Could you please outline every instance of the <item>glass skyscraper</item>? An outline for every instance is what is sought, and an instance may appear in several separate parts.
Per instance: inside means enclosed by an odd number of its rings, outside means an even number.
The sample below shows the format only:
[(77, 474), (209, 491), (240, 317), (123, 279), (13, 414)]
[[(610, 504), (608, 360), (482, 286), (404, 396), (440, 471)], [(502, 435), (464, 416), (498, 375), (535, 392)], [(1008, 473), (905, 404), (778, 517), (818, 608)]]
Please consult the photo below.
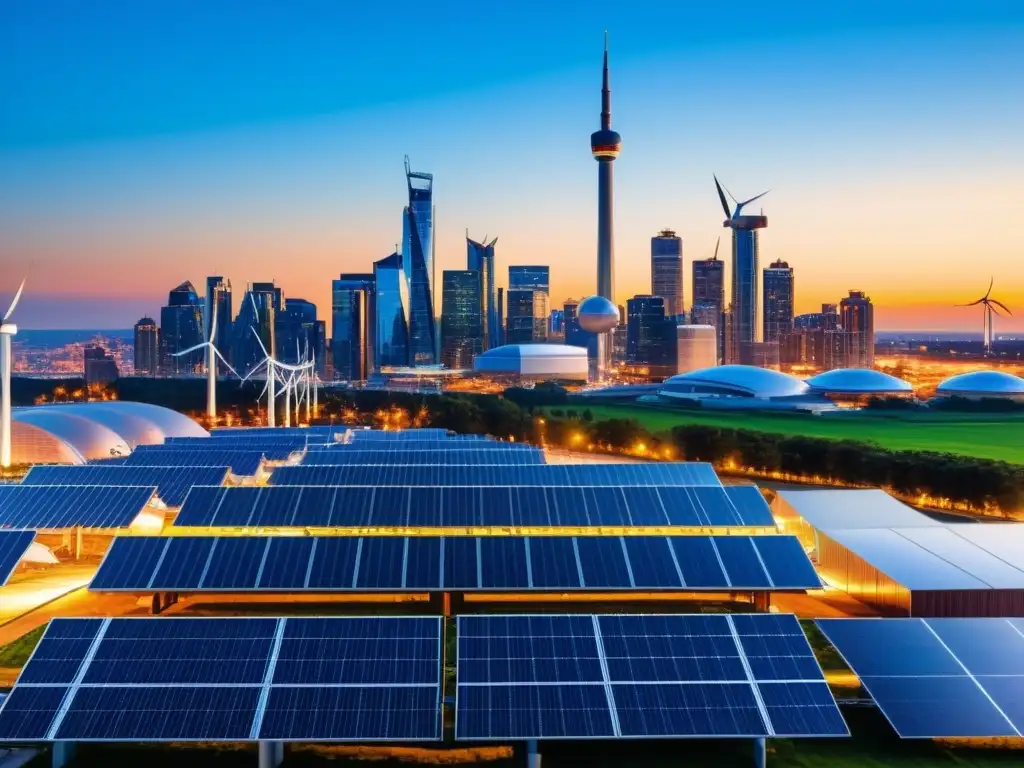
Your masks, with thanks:
[(548, 294), (544, 291), (528, 289), (510, 289), (507, 293), (507, 316), (506, 339), (507, 344), (542, 343), (548, 340)]
[(675, 352), (675, 322), (666, 316), (666, 303), (663, 297), (638, 295), (627, 301), (626, 314), (626, 340), (625, 361), (631, 365), (648, 367), (650, 374), (654, 376), (670, 375), (674, 372)]
[(497, 238), (490, 241), (478, 242), (471, 239), (467, 236), (467, 270), (477, 271), (481, 285), (479, 294), (480, 298), (480, 314), (483, 325), (483, 349), (486, 350), (498, 346), (500, 336), (498, 328), (499, 321), (495, 285), (495, 253), (494, 248)]
[(409, 304), (409, 363), (415, 366), (437, 364), (437, 337), (433, 304), (434, 267), (433, 256), (433, 227), (432, 174), (411, 171), (408, 156), (405, 165), (408, 189), (409, 203), (404, 211), (403, 232), (402, 266), (408, 288)]
[(481, 313), (481, 276), (476, 270), (444, 270), (442, 280), (442, 308), (441, 323), (442, 345), (442, 362), (445, 367), (456, 369), (472, 368), (474, 356), (483, 351), (483, 319)]
[(759, 309), (757, 280), (759, 267), (758, 231), (754, 229), (743, 229), (735, 228), (733, 234), (732, 287), (732, 301), (731, 308), (733, 323), (734, 346), (740, 364), (752, 364), (753, 344), (758, 341)]
[(160, 346), (160, 371), (165, 375), (195, 374), (201, 372), (205, 362), (205, 352), (201, 349), (187, 355), (179, 356), (175, 354), (203, 343), (202, 326), (202, 305), (194, 286), (187, 280), (170, 291), (167, 305), (161, 309), (159, 338)]
[(762, 282), (764, 310), (763, 321), (763, 339), (765, 343), (778, 342), (782, 336), (789, 333), (793, 329), (794, 309), (794, 271), (786, 262), (779, 260), (764, 269)]
[(683, 313), (683, 265), (682, 240), (674, 231), (666, 229), (651, 239), (651, 257), (652, 295), (663, 297), (665, 304), (666, 316), (677, 317)]
[[(268, 354), (276, 358), (277, 353), (276, 322), (278, 313), (282, 311), (284, 299), (281, 289), (275, 286), (273, 282), (250, 282), (246, 295), (242, 299), (233, 328), (234, 343), (233, 364), (239, 374), (244, 376), (261, 363), (265, 357), (264, 348)], [(259, 339), (254, 334), (254, 330)]]
[(709, 325), (716, 327), (718, 355), (722, 358), (724, 353), (723, 314), (725, 307), (724, 276), (724, 262), (714, 258), (694, 261), (692, 265), (692, 275), (693, 279), (692, 290), (693, 301), (690, 317), (690, 324)]
[(546, 266), (509, 266), (509, 291), (520, 290), (538, 290), (549, 294), (550, 278), (550, 268)]
[(873, 317), (873, 304), (863, 291), (850, 290), (848, 296), (840, 301), (839, 309), (840, 321), (843, 331), (851, 335), (851, 348), (849, 353), (847, 367), (873, 368), (874, 357), (875, 335)]
[[(203, 331), (204, 339), (208, 339), (212, 327), (214, 314), (216, 314), (216, 338), (212, 340), (217, 350), (230, 362), (232, 357), (231, 343), (233, 310), (232, 301), (232, 290), (230, 282), (221, 276), (207, 276), (206, 281), (206, 294), (204, 304)], [(218, 375), (224, 375), (228, 372), (223, 362), (218, 360)]]
[(397, 252), (374, 263), (374, 278), (376, 293), (376, 310), (374, 314), (375, 362), (378, 367), (404, 367), (409, 365), (409, 298), (402, 265), (402, 255)]
[(335, 378), (346, 381), (365, 381), (375, 369), (375, 359), (374, 318), (376, 314), (376, 295), (375, 274), (342, 274), (332, 282), (332, 355)]
[(143, 317), (134, 325), (134, 367), (135, 375), (155, 376), (159, 369), (159, 333), (157, 324), (152, 318)]

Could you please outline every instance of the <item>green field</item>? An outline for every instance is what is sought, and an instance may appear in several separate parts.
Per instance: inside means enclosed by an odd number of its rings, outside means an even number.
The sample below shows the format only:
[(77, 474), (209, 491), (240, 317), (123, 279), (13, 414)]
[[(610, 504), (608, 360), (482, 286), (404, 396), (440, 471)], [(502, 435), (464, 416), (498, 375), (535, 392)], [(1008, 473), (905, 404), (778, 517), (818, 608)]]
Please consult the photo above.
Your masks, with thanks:
[(652, 432), (666, 432), (674, 426), (688, 424), (751, 430), (768, 433), (859, 441), (897, 450), (944, 452), (1024, 464), (1024, 414), (1005, 414), (905, 413), (893, 412), (870, 414), (852, 411), (818, 415), (801, 414), (735, 413), (707, 411), (672, 410), (640, 405), (573, 405), (545, 409), (580, 415), (588, 409), (596, 420), (615, 418), (633, 419)]

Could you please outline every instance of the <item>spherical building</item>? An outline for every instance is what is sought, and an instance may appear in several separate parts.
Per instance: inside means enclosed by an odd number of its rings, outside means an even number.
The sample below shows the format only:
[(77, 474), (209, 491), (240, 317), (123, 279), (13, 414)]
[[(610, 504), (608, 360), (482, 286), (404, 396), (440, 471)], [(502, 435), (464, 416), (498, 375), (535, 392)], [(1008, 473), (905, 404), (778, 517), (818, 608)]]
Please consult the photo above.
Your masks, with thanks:
[(1016, 402), (1024, 402), (1024, 378), (1003, 371), (988, 370), (960, 374), (947, 379), (937, 386), (936, 397), (957, 397), (975, 400), (991, 398), (1009, 400)]
[(769, 369), (742, 365), (726, 365), (705, 368), (674, 376), (665, 381), (658, 393), (661, 397), (671, 399), (720, 398), (743, 398), (761, 400), (801, 397), (807, 395), (810, 389), (804, 381), (794, 376)]
[(908, 382), (880, 371), (864, 368), (851, 368), (830, 370), (806, 380), (812, 392), (835, 398), (856, 399), (871, 397), (910, 397), (914, 394), (912, 385)]
[(474, 360), (474, 370), (478, 375), (520, 381), (561, 381), (584, 382), (588, 379), (588, 361), (586, 348), (557, 344), (517, 344), (498, 347), (477, 355)]
[(620, 317), (617, 306), (610, 300), (602, 296), (596, 295), (587, 298), (578, 306), (577, 317), (582, 329), (594, 333), (605, 333), (613, 329), (618, 325)]
[(717, 329), (712, 325), (678, 325), (677, 330), (677, 372), (681, 374), (717, 366), (718, 361)]

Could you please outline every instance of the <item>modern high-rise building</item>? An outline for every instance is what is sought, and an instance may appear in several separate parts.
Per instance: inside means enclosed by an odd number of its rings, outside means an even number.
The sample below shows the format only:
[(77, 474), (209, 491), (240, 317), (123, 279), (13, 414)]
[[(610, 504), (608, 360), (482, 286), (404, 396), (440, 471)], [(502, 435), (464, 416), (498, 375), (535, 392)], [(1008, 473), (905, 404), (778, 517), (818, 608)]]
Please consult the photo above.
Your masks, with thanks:
[[(206, 281), (206, 293), (204, 301), (203, 330), (204, 339), (209, 339), (210, 331), (213, 323), (214, 313), (216, 313), (216, 338), (212, 340), (218, 351), (230, 362), (232, 353), (231, 344), (233, 311), (231, 282), (220, 276), (207, 276)], [(227, 373), (227, 368), (223, 361), (218, 361), (218, 374), (222, 375)]]
[(626, 314), (626, 341), (625, 360), (628, 365), (647, 367), (651, 376), (665, 376), (675, 374), (676, 323), (666, 315), (666, 303), (664, 297), (647, 295), (638, 295), (627, 301)]
[(840, 322), (843, 330), (854, 335), (847, 367), (872, 368), (874, 359), (875, 335), (873, 317), (873, 306), (869, 297), (862, 291), (851, 290), (848, 297), (842, 299), (839, 306)]
[(543, 291), (527, 289), (510, 289), (507, 294), (507, 311), (506, 344), (540, 343), (546, 342), (548, 337), (548, 294)]
[(159, 369), (159, 332), (157, 324), (152, 318), (143, 317), (134, 325), (134, 338), (133, 353), (135, 375), (144, 376), (155, 376)]
[(518, 265), (509, 267), (509, 281), (508, 290), (538, 290), (550, 294), (550, 268), (546, 266), (533, 265), (531, 266)]
[(255, 282), (249, 284), (247, 291), (240, 303), (233, 327), (233, 365), (240, 375), (244, 376), (264, 361), (266, 354), (277, 357), (277, 316), (283, 309), (284, 299), (282, 291), (272, 282)]
[(319, 319), (316, 305), (302, 298), (288, 298), (281, 312), (275, 316), (275, 332), (277, 348), (277, 360), (287, 364), (297, 364), (301, 361), (316, 361), (318, 374), (325, 375), (325, 363), (326, 331), (325, 322)]
[(789, 333), (793, 329), (794, 309), (794, 271), (786, 262), (779, 260), (764, 269), (762, 282), (764, 314), (763, 319), (763, 339), (765, 343), (778, 342), (782, 336)]
[(480, 294), (484, 282), (477, 270), (445, 270), (442, 274), (442, 313), (441, 317), (442, 363), (445, 367), (455, 369), (472, 369), (474, 357), (483, 351), (484, 321), (481, 313), (482, 305)]
[(101, 385), (115, 381), (119, 375), (118, 367), (114, 358), (108, 354), (104, 348), (97, 346), (84, 349), (84, 378), (87, 385)]
[(505, 289), (500, 286), (497, 290), (497, 304), (498, 326), (498, 340), (496, 346), (501, 346), (506, 343), (505, 310)]
[(486, 350), (499, 345), (498, 325), (500, 321), (498, 312), (495, 282), (495, 247), (497, 237), (488, 242), (485, 236), (483, 243), (472, 240), (467, 234), (467, 269), (477, 271), (480, 282), (480, 314), (483, 324), (483, 349)]
[(436, 365), (438, 361), (438, 349), (433, 297), (434, 277), (434, 249), (432, 185), (433, 178), (432, 174), (411, 171), (408, 156), (405, 163), (409, 202), (403, 213), (403, 245), (401, 262), (407, 286), (408, 303), (409, 363), (414, 366)]
[(651, 239), (651, 263), (652, 295), (662, 297), (665, 301), (666, 316), (679, 317), (684, 311), (684, 302), (682, 239), (672, 230), (665, 229)]
[(724, 262), (717, 259), (717, 246), (715, 255), (707, 259), (695, 260), (692, 265), (692, 292), (693, 302), (690, 318), (692, 324), (713, 326), (716, 330), (717, 345), (719, 358), (724, 360), (723, 314), (725, 310), (724, 269)]
[(375, 369), (375, 318), (376, 290), (375, 274), (344, 273), (332, 282), (332, 352), (334, 375), (336, 379), (347, 381), (365, 381)]
[(202, 305), (194, 286), (187, 280), (170, 291), (167, 305), (161, 309), (159, 340), (160, 344), (160, 372), (164, 375), (196, 374), (201, 372), (205, 362), (204, 350), (198, 350), (189, 354), (178, 356), (177, 354), (198, 345), (202, 344)]
[(564, 324), (564, 310), (558, 309), (552, 309), (549, 316), (549, 334), (564, 337), (564, 333), (565, 329)]
[(375, 362), (378, 367), (403, 367), (409, 365), (409, 310), (408, 293), (402, 266), (402, 256), (398, 251), (374, 263), (374, 278), (376, 293), (376, 308), (374, 319), (375, 351)]

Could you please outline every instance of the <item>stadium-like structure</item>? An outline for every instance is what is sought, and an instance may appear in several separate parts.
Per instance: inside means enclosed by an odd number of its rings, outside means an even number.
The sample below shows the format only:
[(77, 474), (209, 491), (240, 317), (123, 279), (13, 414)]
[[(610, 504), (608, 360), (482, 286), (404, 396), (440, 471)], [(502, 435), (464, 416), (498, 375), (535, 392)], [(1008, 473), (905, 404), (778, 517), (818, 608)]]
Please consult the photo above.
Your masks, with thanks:
[(975, 400), (982, 399), (1001, 399), (1024, 402), (1024, 378), (1006, 372), (991, 370), (984, 370), (960, 374), (949, 378), (938, 385), (936, 392), (936, 397), (958, 397)]

